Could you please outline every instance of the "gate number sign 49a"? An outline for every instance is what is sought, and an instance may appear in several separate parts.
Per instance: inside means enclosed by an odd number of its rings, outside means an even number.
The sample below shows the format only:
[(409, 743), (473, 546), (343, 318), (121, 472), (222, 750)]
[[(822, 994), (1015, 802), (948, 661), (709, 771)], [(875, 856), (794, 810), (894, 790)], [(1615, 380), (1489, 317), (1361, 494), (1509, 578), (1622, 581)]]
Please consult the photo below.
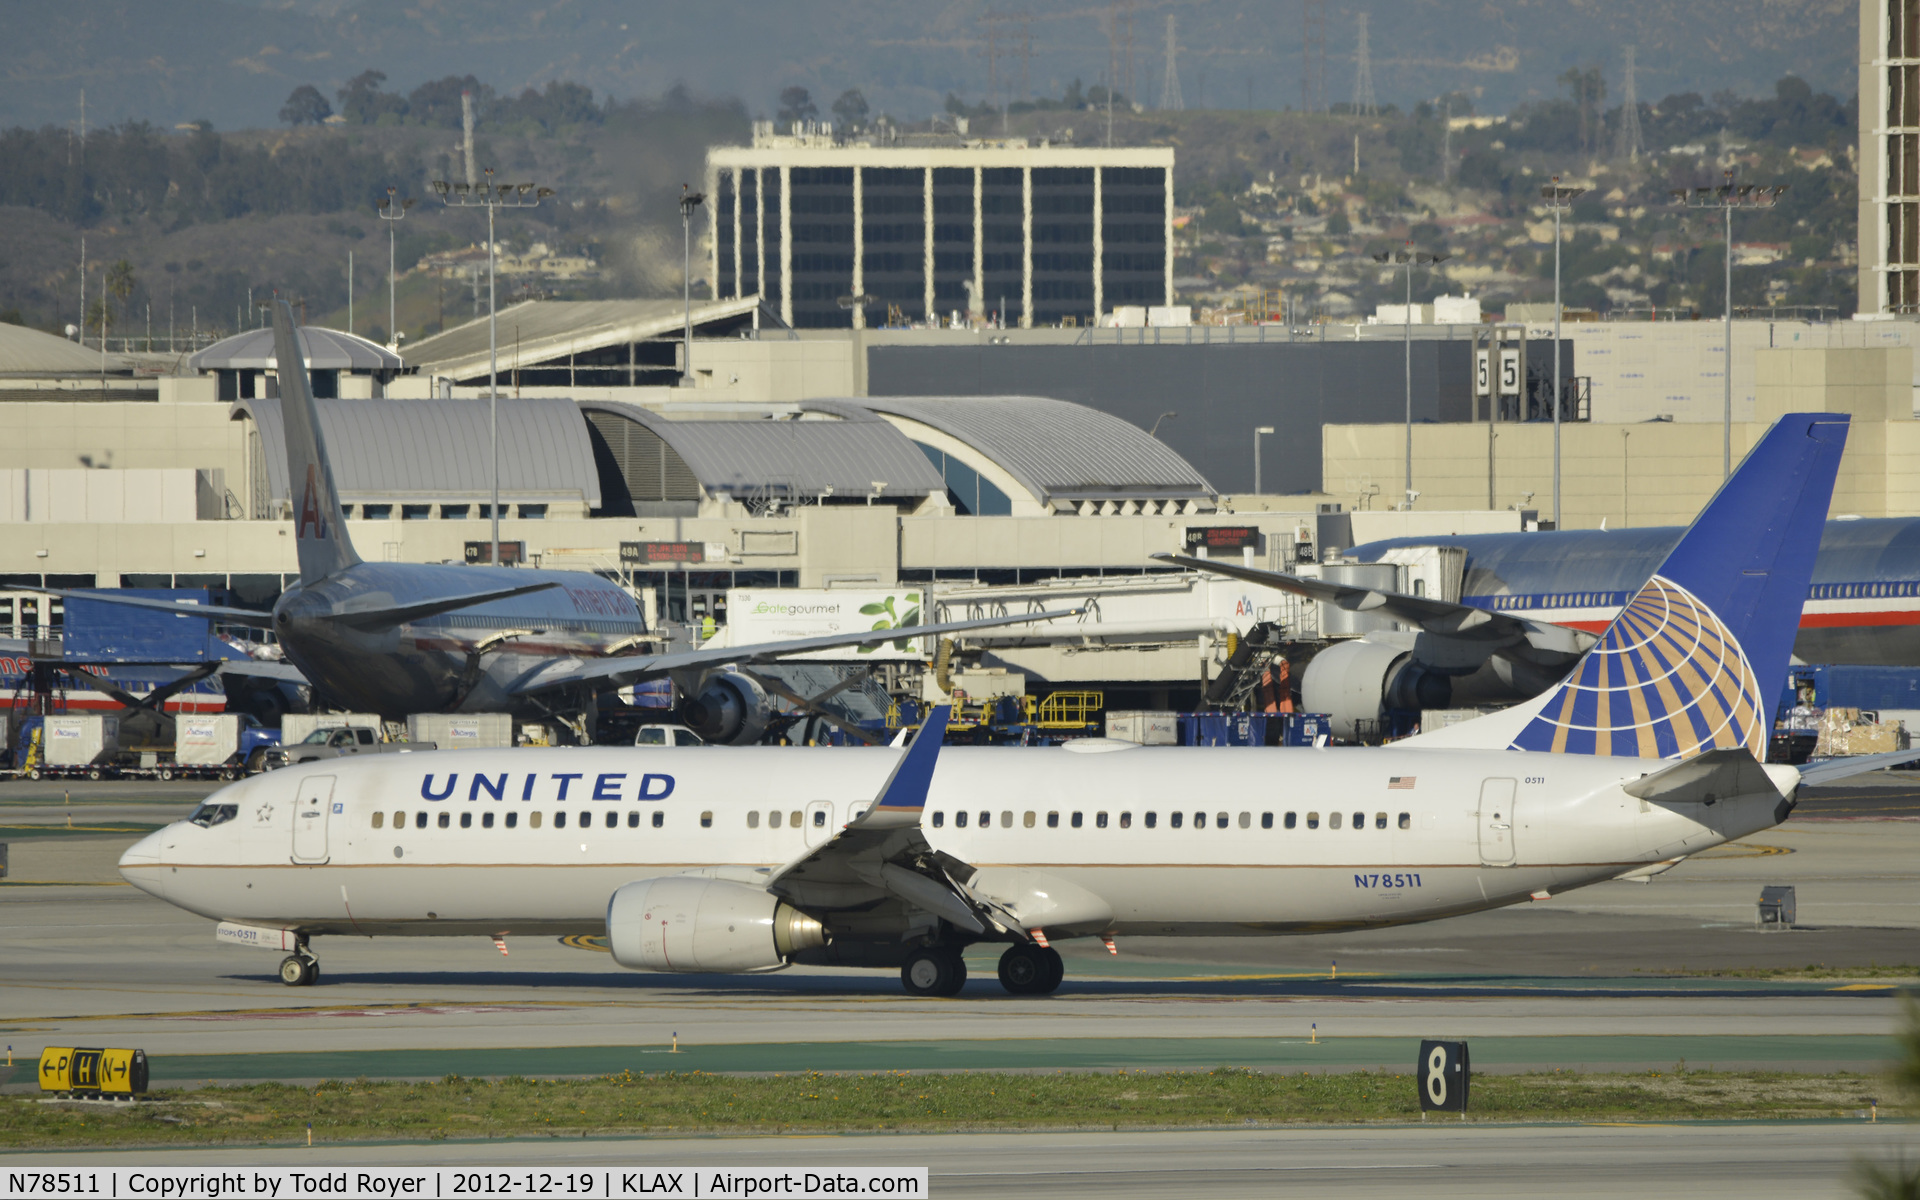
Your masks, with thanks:
[(1468, 1045), (1465, 1041), (1422, 1040), (1415, 1075), (1419, 1092), (1420, 1107), (1424, 1111), (1451, 1111), (1463, 1113), (1467, 1111), (1470, 1076)]

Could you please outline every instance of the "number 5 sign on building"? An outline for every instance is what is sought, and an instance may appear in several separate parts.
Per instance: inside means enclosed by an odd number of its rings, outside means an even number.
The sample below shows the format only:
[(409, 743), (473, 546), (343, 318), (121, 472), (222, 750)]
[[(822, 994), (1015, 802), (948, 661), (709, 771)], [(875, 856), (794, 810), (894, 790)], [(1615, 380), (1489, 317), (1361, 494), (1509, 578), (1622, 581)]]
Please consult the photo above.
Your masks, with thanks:
[(1463, 1114), (1467, 1111), (1470, 1076), (1468, 1045), (1465, 1041), (1422, 1040), (1415, 1074), (1421, 1109), (1425, 1111), (1455, 1111)]

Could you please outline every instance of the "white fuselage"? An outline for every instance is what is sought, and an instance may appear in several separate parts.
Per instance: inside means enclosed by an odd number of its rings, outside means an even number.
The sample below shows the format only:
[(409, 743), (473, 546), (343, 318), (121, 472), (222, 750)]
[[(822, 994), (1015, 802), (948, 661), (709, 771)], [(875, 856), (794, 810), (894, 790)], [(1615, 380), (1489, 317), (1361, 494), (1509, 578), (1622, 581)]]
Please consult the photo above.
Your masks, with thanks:
[[(978, 868), (1021, 867), (1086, 888), (1112, 907), (1111, 934), (1254, 934), (1311, 932), (1413, 922), (1489, 908), (1608, 879), (1767, 828), (1785, 816), (1780, 795), (1724, 798), (1712, 806), (1646, 804), (1619, 786), (1668, 764), (1650, 760), (1454, 749), (1261, 749), (1113, 748), (953, 748), (942, 751), (921, 826), (932, 847)], [(120, 870), (136, 886), (205, 917), (308, 934), (602, 933), (613, 889), (644, 878), (701, 871), (751, 883), (831, 837), (876, 796), (901, 752), (890, 749), (707, 748), (703, 749), (573, 748), (412, 753), (286, 769), (225, 787), (206, 803), (234, 806), (232, 818), (207, 827), (177, 821), (130, 848)], [(1792, 768), (1769, 768), (1782, 792), (1792, 796)]]

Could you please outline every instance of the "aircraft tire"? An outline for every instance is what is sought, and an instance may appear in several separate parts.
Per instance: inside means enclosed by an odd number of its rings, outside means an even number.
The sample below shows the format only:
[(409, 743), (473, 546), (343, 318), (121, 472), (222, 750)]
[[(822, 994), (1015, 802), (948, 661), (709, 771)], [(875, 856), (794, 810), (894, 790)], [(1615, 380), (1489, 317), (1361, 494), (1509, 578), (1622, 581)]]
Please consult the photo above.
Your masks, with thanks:
[(281, 981), (287, 986), (293, 987), (309, 985), (317, 973), (310, 968), (311, 960), (305, 959), (298, 955), (289, 955), (280, 963), (279, 972)]
[(1038, 988), (1035, 994), (1050, 994), (1058, 989), (1064, 978), (1064, 961), (1056, 949), (1049, 947), (1043, 951), (1048, 970), (1047, 980), (1044, 985)]
[(999, 960), (998, 977), (1003, 988), (1012, 995), (1038, 995), (1051, 990), (1049, 984), (1053, 977), (1053, 965), (1048, 959), (1048, 951), (1036, 945), (1020, 943), (1008, 947)]
[(902, 985), (911, 996), (950, 996), (956, 994), (967, 980), (965, 964), (958, 951), (949, 947), (936, 946), (922, 948), (911, 955), (901, 969)]

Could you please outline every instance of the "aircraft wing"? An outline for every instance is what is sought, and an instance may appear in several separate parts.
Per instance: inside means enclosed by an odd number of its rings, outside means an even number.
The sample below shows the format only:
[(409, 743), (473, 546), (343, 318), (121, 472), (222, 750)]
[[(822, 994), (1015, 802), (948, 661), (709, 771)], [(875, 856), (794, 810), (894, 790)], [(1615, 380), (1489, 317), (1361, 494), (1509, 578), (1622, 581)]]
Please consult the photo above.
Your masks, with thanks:
[(517, 696), (581, 685), (612, 689), (678, 672), (696, 672), (733, 663), (769, 662), (809, 651), (885, 643), (905, 638), (936, 637), (1077, 615), (1085, 610), (1078, 608), (945, 623), (856, 631), (809, 638), (661, 654), (621, 656), (594, 659), (572, 658), (554, 660), (532, 670), (512, 688)]
[(1542, 621), (1456, 603), (1261, 570), (1229, 562), (1156, 552), (1150, 557), (1192, 569), (1224, 575), (1334, 605), (1347, 611), (1376, 613), (1430, 634), (1458, 639), (1525, 647), (1540, 654), (1578, 656), (1598, 640), (1592, 634)]
[(271, 679), (280, 682), (299, 684), (309, 684), (307, 677), (296, 667), (288, 663), (265, 661), (254, 659), (224, 659), (219, 662), (218, 676), (236, 676)]
[(215, 605), (137, 597), (114, 596), (112, 589), (82, 591), (36, 587), (21, 587), (16, 590), (37, 592), (67, 600), (99, 602), (173, 613), (183, 617), (195, 617), (257, 628), (272, 628), (272, 615), (266, 612)]
[(768, 890), (801, 908), (814, 911), (865, 907), (891, 899), (923, 909), (973, 933), (984, 933), (992, 919), (964, 889), (964, 881), (975, 873), (971, 867), (930, 847), (919, 824), (950, 713), (949, 705), (933, 708), (873, 803), (832, 838), (775, 871), (766, 884)]
[(530, 585), (438, 599), (410, 604), (348, 609), (320, 615), (321, 619), (364, 631), (375, 631), (403, 623), (482, 604), (547, 590), (560, 586), (558, 582), (549, 581)]

